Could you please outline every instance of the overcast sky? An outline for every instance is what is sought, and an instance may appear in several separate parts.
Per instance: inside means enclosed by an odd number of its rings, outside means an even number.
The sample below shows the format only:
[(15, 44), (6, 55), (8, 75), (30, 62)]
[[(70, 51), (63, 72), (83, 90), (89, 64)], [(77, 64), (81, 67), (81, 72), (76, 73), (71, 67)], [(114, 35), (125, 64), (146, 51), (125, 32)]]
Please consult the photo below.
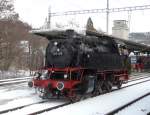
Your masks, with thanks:
[[(51, 12), (60, 12), (72, 10), (76, 10), (93, 9), (97, 9), (106, 8), (106, 1), (108, 0), (15, 0), (15, 11), (19, 13), (20, 19), (24, 21), (37, 28), (42, 26), (44, 23), (45, 19), (48, 14), (48, 9), (51, 5)], [(94, 25), (97, 29), (101, 29), (106, 32), (106, 14), (89, 14), (87, 15), (80, 15), (70, 16), (52, 17), (52, 20), (51, 18), (52, 27), (54, 27), (56, 23), (65, 25), (69, 22), (68, 21), (72, 20), (78, 24), (79, 24), (81, 28), (85, 26), (88, 17), (91, 17), (93, 21)], [(131, 17), (131, 23), (130, 21), (131, 26), (130, 30), (133, 32), (146, 32), (150, 31), (150, 10), (147, 10), (143, 11), (136, 11), (132, 12)], [(150, 5), (150, 0), (109, 0), (110, 4), (110, 8), (120, 7), (133, 6)], [(109, 22), (110, 22), (109, 30), (111, 34), (111, 29), (113, 25), (113, 20), (128, 20), (128, 13), (126, 12), (122, 12), (120, 13), (111, 13)]]

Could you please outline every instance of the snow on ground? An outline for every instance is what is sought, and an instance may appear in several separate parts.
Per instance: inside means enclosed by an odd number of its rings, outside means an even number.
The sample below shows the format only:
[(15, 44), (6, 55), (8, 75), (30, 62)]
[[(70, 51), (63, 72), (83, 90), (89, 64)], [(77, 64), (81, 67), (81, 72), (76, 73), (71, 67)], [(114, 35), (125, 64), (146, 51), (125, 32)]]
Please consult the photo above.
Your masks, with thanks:
[(142, 82), (148, 80), (150, 80), (150, 77), (146, 78), (143, 79), (137, 80), (130, 82), (127, 83), (122, 85), (122, 87), (124, 87), (137, 83)]
[(7, 84), (8, 85), (16, 83), (16, 84), (19, 83), (28, 81), (28, 79), (21, 79), (23, 80), (18, 80), (8, 81), (0, 83), (0, 85), (6, 85)]
[[(27, 105), (40, 102), (44, 100), (42, 99), (36, 94), (35, 89), (31, 88), (28, 88), (27, 83), (20, 83), (22, 84), (6, 86), (8, 87), (6, 88), (5, 89), (3, 85), (3, 89), (0, 89), (0, 111), (6, 110), (11, 108), (15, 108), (21, 106)], [(46, 108), (47, 108), (59, 105), (59, 104), (63, 104), (65, 102), (60, 100), (61, 101), (54, 100), (56, 101), (52, 100), (54, 101), (49, 101), (44, 104), (37, 104), (26, 107), (22, 109), (20, 109), (16, 111), (7, 113), (8, 114), (12, 115), (12, 114), (16, 115), (21, 113), (22, 114), (27, 114), (34, 111), (34, 112), (41, 109)]]
[(114, 115), (147, 115), (150, 111), (150, 96), (148, 96), (144, 98), (143, 99), (138, 101), (130, 106), (121, 111)]
[(60, 115), (61, 112), (61, 115), (103, 115), (131, 101), (147, 93), (148, 92), (150, 92), (150, 81), (148, 81), (148, 82), (140, 84), (130, 87), (126, 88), (116, 91), (102, 95), (92, 98), (87, 99), (80, 102), (75, 103), (70, 105), (59, 108), (48, 112), (43, 113), (42, 115)]
[(22, 99), (28, 97), (32, 97), (36, 96), (36, 95), (35, 91), (26, 89), (19, 89), (21, 90), (17, 89), (19, 90), (6, 91), (1, 93), (0, 96), (0, 108), (3, 106), (1, 105), (8, 104), (13, 101), (18, 99)]
[(133, 79), (146, 76), (148, 75), (149, 77), (150, 73), (148, 72), (139, 72), (141, 73), (137, 72), (134, 72), (129, 75), (130, 79)]
[(15, 99), (11, 101), (8, 102), (8, 103), (1, 105), (0, 106), (0, 111), (7, 110), (7, 109), (16, 108), (17, 107), (26, 105), (38, 102), (41, 102), (43, 100), (37, 96), (33, 96), (35, 97), (28, 97)]
[(61, 100), (58, 101), (54, 100), (56, 101), (52, 100), (54, 101), (49, 101), (43, 104), (44, 103), (32, 105), (21, 109), (19, 109), (16, 111), (11, 112), (4, 114), (7, 115), (19, 115), (21, 112), (21, 115), (27, 115), (32, 113), (35, 112), (45, 109), (52, 107), (54, 107), (65, 103), (65, 101), (61, 101)]
[[(15, 86), (13, 85), (9, 85), (12, 86), (5, 89), (0, 89), (0, 111), (6, 110), (11, 108), (15, 108), (17, 107), (26, 105), (35, 103), (43, 101), (43, 99), (42, 99), (37, 95), (39, 94), (36, 94), (34, 89), (32, 88), (28, 88), (27, 83), (22, 83), (18, 88), (16, 84)], [(32, 112), (36, 112), (38, 110), (42, 110), (42, 109), (51, 107), (59, 105), (64, 103), (67, 101), (61, 100), (49, 100), (49, 101), (43, 104), (44, 103), (31, 105), (30, 106), (20, 109), (19, 109), (16, 111), (10, 112), (6, 114), (8, 114), (13, 115), (11, 114), (16, 115), (17, 115), (21, 113), (23, 115), (28, 114)], [(15, 90), (12, 90), (13, 89)], [(10, 91), (7, 91), (8, 90)]]
[(19, 70), (15, 71), (0, 71), (0, 79), (5, 79), (12, 78), (21, 77), (25, 77), (30, 75), (29, 71), (22, 70)]
[(13, 90), (8, 92), (4, 92), (0, 95), (0, 99), (3, 100), (4, 100), (7, 99), (5, 100), (9, 99), (7, 100), (11, 99), (20, 98), (33, 94), (33, 90), (19, 89), (21, 90)]
[(39, 98), (39, 97), (35, 92), (35, 90), (31, 88), (28, 88), (27, 83), (21, 83), (23, 84), (13, 85), (7, 86), (7, 88), (3, 87), (3, 89), (0, 89), (0, 110), (3, 110), (11, 108), (17, 107), (21, 105), (31, 104), (31, 103), (40, 101), (43, 99)]
[(7, 91), (15, 90), (19, 89), (23, 89), (28, 88), (27, 86), (27, 82), (23, 82), (25, 83), (20, 83), (14, 84), (4, 85), (0, 86), (0, 92)]
[[(70, 114), (73, 115), (99, 115), (111, 110), (118, 106), (123, 104), (130, 100), (147, 92), (150, 91), (150, 86), (146, 84), (150, 84), (150, 82), (149, 82), (136, 86), (130, 87), (130, 89), (122, 89), (119, 91), (112, 92), (107, 94), (101, 95), (94, 98), (90, 98), (74, 104), (61, 108), (57, 110), (54, 110), (43, 114), (51, 114), (49, 113), (56, 114), (56, 115), (62, 113), (61, 115), (65, 114), (66, 115)], [(28, 88), (27, 83), (26, 81), (26, 83), (14, 84), (4, 86), (0, 86), (0, 110), (5, 110), (11, 108), (17, 107), (19, 106), (26, 105), (37, 102), (42, 101), (42, 99), (38, 97), (33, 88)], [(38, 104), (23, 108), (12, 113), (11, 112), (8, 114), (19, 114), (19, 112), (23, 114), (26, 114), (32, 111), (41, 110), (39, 109), (47, 108), (60, 103), (54, 103), (58, 101), (51, 101), (44, 104)], [(150, 78), (146, 78), (146, 79), (138, 80), (139, 81), (130, 82), (122, 86), (127, 86), (127, 85), (135, 83), (141, 81), (145, 81), (145, 80)], [(140, 76), (149, 76), (150, 74), (150, 73), (140, 73), (139, 77)]]
[(6, 82), (7, 80), (7, 82), (11, 81), (20, 80), (27, 79), (31, 79), (33, 77), (30, 76), (28, 77), (15, 78), (4, 79), (0, 80), (0, 82)]
[[(0, 92), (2, 92), (4, 93), (10, 91), (13, 91), (11, 92), (18, 90), (25, 90), (23, 89), (27, 90), (31, 90), (35, 91), (33, 89), (28, 87), (28, 83), (26, 82), (22, 82), (24, 83), (18, 83), (5, 85), (0, 86)], [(3, 91), (6, 91), (4, 92)], [(0, 95), (1, 95), (1, 94), (0, 93)]]

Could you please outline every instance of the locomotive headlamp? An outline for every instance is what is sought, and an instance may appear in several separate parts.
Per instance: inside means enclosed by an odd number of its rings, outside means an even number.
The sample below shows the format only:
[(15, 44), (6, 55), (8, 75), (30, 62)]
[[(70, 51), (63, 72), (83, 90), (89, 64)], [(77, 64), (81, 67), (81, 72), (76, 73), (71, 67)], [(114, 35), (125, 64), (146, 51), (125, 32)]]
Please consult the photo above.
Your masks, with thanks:
[(39, 72), (35, 72), (34, 77), (36, 79), (40, 79), (40, 78), (42, 74)]
[(62, 82), (58, 82), (56, 88), (57, 86), (57, 89), (61, 91), (62, 90), (64, 89), (64, 83)]
[(59, 50), (61, 49), (57, 48), (57, 52), (61, 51)]
[(33, 82), (31, 81), (29, 81), (28, 84), (29, 87), (33, 87)]
[(88, 53), (87, 57), (90, 58), (90, 55)]
[(45, 72), (44, 70), (41, 76), (41, 77), (43, 80), (47, 78), (48, 74), (48, 70), (45, 70)]
[(58, 44), (58, 42), (54, 42), (54, 45), (57, 46)]
[(67, 74), (64, 74), (64, 78), (66, 79), (68, 77)]

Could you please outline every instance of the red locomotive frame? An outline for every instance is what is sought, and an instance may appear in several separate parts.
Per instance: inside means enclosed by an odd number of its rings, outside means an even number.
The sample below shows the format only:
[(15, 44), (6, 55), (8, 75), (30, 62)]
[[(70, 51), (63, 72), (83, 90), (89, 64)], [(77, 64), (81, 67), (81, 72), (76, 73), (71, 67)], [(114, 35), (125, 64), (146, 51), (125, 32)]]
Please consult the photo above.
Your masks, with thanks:
[[(82, 68), (78, 67), (80, 68), (50, 68), (44, 69), (41, 71), (46, 70), (47, 72), (47, 78), (43, 79), (40, 76), (33, 78), (32, 83), (30, 83), (30, 86), (32, 86), (38, 89), (38, 92), (39, 90), (41, 94), (39, 95), (43, 98), (55, 98), (66, 97), (72, 100), (72, 101), (76, 101), (80, 99), (80, 98), (84, 95), (79, 93), (76, 91), (80, 90), (80, 86), (85, 82), (89, 82), (86, 80), (86, 76), (87, 77), (91, 79), (94, 79), (94, 86), (89, 88), (88, 90), (91, 88), (93, 88), (93, 90), (88, 92), (88, 91), (87, 91), (83, 94), (94, 96), (92, 95), (98, 95), (102, 93), (111, 91), (112, 86), (116, 86), (119, 88), (120, 88), (123, 82), (127, 82), (128, 78), (128, 74), (126, 70), (109, 70), (104, 71), (96, 70)], [(56, 78), (60, 76), (56, 76), (53, 78), (50, 77), (55, 73), (59, 73), (60, 71), (63, 75), (67, 75), (67, 78), (58, 79)], [(78, 75), (74, 75), (73, 77), (73, 73), (78, 73)], [(87, 76), (92, 76), (91, 78)]]

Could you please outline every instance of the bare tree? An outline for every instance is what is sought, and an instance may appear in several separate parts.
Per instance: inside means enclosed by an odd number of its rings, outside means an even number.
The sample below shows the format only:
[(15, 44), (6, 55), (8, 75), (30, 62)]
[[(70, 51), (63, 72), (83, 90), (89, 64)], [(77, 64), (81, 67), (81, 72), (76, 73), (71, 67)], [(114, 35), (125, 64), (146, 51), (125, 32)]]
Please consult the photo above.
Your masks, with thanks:
[(12, 2), (12, 0), (0, 0), (0, 70), (9, 70), (10, 68), (19, 69), (27, 69), (34, 70), (44, 66), (44, 53), (47, 43), (46, 39), (41, 39), (41, 37), (38, 37), (29, 33), (29, 30), (33, 29), (27, 24), (19, 20), (19, 16), (18, 14), (14, 12), (14, 8)]
[(16, 21), (8, 20), (4, 19), (6, 20), (1, 20), (0, 23), (0, 42), (1, 40), (0, 44), (1, 50), (1, 63), (0, 65), (1, 69), (8, 70), (9, 68), (16, 56), (19, 56), (23, 49), (20, 45), (20, 41), (26, 39), (28, 31), (28, 27), (26, 26), (25, 25), (25, 24), (20, 21)]
[(0, 0), (0, 18), (9, 18), (13, 16), (14, 15), (16, 15), (16, 12), (15, 14), (14, 9), (13, 0)]
[(31, 70), (36, 70), (44, 66), (44, 62), (45, 52), (46, 47), (48, 43), (48, 42), (49, 41), (44, 38), (34, 35), (32, 35), (29, 39), (29, 45), (30, 43), (29, 48), (30, 51), (28, 52), (30, 53), (29, 58), (29, 62), (28, 66), (30, 69)]

